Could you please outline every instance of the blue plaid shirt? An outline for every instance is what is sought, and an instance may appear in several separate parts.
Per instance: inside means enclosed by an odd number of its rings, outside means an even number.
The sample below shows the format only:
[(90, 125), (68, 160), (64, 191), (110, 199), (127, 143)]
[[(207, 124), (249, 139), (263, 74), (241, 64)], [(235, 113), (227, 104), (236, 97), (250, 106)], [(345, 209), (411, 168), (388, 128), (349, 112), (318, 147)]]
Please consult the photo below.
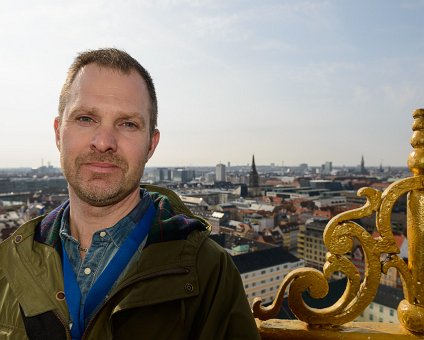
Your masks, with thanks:
[[(83, 305), (89, 291), (99, 276), (116, 253), (125, 240), (128, 234), (132, 231), (144, 214), (148, 207), (149, 199), (149, 195), (147, 191), (141, 190), (140, 194), (141, 200), (135, 208), (126, 216), (111, 227), (99, 230), (93, 234), (92, 243), (86, 254), (85, 258), (81, 260), (79, 249), (80, 243), (71, 234), (69, 220), (69, 204), (65, 209), (62, 216), (59, 234), (61, 240), (67, 253), (81, 291), (81, 305)], [(143, 247), (146, 242), (147, 236), (138, 249), (138, 254), (140, 254)], [(120, 275), (125, 273), (125, 269)]]

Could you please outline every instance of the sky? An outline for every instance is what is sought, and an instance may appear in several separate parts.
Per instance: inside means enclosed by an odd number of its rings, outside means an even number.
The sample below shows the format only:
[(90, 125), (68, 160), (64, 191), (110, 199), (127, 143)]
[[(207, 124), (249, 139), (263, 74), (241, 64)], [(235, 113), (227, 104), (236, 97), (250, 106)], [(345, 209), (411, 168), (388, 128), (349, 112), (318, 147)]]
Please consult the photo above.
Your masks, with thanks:
[(331, 160), (335, 166), (359, 165), (362, 154), (368, 166), (405, 166), (408, 155), (412, 150), (410, 143), (413, 110), (424, 106), (424, 27), (422, 20), (424, 13), (424, 1), (366, 0), (303, 1), (231, 0), (200, 0), (42, 1), (0, 0), (0, 147), (0, 167), (35, 167), (49, 164), (59, 166), (59, 154), (54, 143), (53, 120), (57, 114), (58, 96), (69, 66), (79, 51), (104, 47), (117, 47), (127, 51), (149, 70), (155, 82), (159, 107), (158, 126), (161, 132), (161, 141), (148, 166), (212, 166), (220, 162), (241, 165), (250, 164), (253, 153), (257, 164), (296, 165), (303, 163), (318, 165)]

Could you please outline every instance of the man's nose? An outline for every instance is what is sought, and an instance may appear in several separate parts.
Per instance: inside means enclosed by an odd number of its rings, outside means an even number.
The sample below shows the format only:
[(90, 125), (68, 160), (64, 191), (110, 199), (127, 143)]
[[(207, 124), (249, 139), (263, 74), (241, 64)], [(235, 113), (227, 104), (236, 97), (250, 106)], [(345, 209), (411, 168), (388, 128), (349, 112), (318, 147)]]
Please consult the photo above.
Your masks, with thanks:
[(101, 153), (110, 151), (115, 152), (117, 148), (117, 141), (114, 129), (113, 127), (104, 126), (100, 125), (95, 131), (95, 133), (93, 136), (90, 147), (93, 150)]

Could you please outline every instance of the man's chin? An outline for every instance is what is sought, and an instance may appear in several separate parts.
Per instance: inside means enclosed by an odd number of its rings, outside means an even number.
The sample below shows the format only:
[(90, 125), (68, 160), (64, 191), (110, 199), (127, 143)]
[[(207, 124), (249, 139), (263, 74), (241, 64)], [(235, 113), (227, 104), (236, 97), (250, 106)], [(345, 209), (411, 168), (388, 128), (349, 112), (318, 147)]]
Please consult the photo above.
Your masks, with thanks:
[(73, 191), (80, 200), (88, 204), (93, 206), (100, 207), (111, 205), (122, 200), (126, 193), (122, 191), (122, 185), (118, 182), (111, 183), (111, 180), (99, 179), (94, 180), (86, 181), (81, 182), (76, 185), (70, 185)]
[(103, 207), (112, 205), (117, 203), (121, 201), (122, 200), (124, 195), (121, 193), (115, 193), (99, 194), (99, 192), (94, 193), (90, 192), (84, 192), (78, 191), (80, 192), (76, 192), (76, 193), (79, 198), (79, 199), (92, 206), (99, 207)]
[(134, 181), (130, 187), (121, 181), (114, 181), (114, 182), (102, 180), (93, 180), (95, 181), (81, 182), (76, 185), (70, 185), (69, 187), (80, 200), (94, 207), (103, 207), (113, 205), (123, 200), (136, 190), (139, 189), (139, 182), (135, 183)]

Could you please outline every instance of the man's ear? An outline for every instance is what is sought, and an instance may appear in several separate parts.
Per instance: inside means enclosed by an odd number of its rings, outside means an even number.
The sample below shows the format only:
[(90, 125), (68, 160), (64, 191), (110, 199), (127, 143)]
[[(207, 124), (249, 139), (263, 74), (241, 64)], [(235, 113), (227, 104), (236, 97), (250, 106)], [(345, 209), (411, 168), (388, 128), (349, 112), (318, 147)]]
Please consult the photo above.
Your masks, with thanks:
[(157, 146), (159, 142), (160, 138), (160, 133), (158, 129), (155, 129), (152, 134), (150, 144), (149, 150), (147, 156), (146, 162), (152, 157)]
[(56, 117), (54, 120), (54, 124), (55, 136), (56, 145), (59, 151), (60, 151), (60, 126), (61, 124), (60, 117)]

